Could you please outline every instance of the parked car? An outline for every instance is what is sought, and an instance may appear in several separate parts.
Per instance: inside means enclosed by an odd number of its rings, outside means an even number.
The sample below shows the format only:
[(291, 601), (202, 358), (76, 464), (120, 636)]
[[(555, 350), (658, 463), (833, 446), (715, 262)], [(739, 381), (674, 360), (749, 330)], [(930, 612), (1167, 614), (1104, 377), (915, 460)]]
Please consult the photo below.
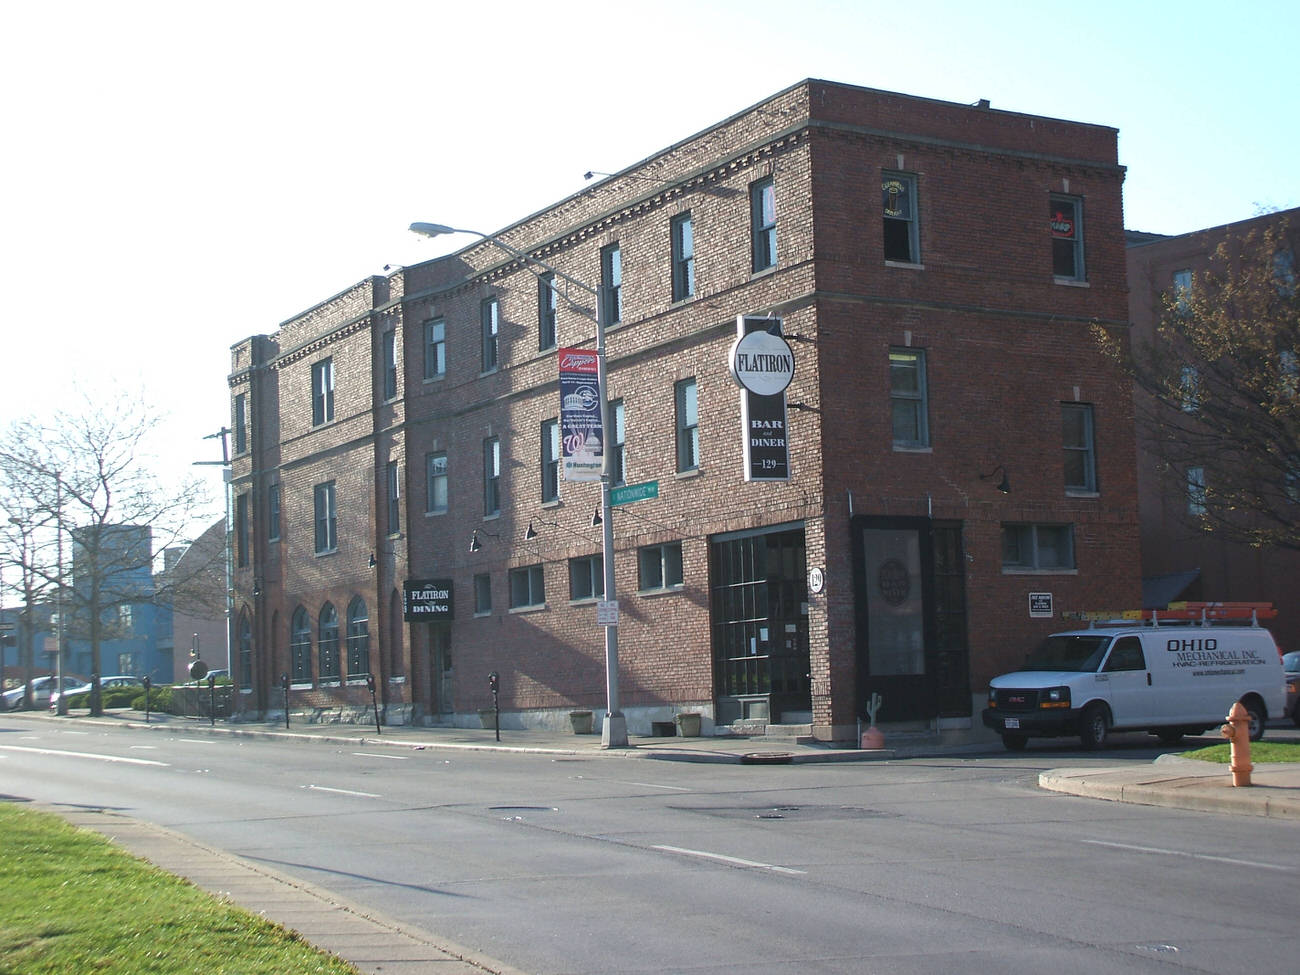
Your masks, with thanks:
[(1285, 712), (1297, 727), (1300, 727), (1300, 651), (1293, 651), (1283, 655), (1283, 665), (1287, 690)]
[[(114, 687), (129, 686), (136, 686), (143, 687), (143, 678), (132, 675), (113, 675), (100, 678), (101, 692)], [(76, 687), (68, 688), (65, 692), (70, 699), (80, 694), (88, 694), (92, 689), (92, 684), (88, 683)], [(51, 696), (49, 705), (51, 710), (57, 709), (60, 694), (56, 692)]]
[[(46, 706), (58, 686), (56, 676), (49, 675), (35, 678), (31, 681), (32, 693), (32, 706), (38, 708)], [(20, 685), (3, 693), (3, 710), (15, 710), (22, 706), (24, 699), (24, 686)], [(70, 676), (63, 676), (63, 688), (69, 690), (84, 683), (81, 678)]]

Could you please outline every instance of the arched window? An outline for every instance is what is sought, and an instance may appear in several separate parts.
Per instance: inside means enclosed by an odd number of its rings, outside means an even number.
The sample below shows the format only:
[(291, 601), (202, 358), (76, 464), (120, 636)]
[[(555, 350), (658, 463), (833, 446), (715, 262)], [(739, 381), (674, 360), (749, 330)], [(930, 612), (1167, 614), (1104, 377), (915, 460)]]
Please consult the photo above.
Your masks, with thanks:
[(246, 612), (241, 612), (238, 623), (238, 687), (243, 688), (250, 688), (252, 684), (253, 664), (252, 666), (253, 646), (251, 623)]
[(352, 599), (348, 607), (347, 631), (348, 677), (359, 677), (369, 674), (369, 656), (368, 615), (366, 605), (363, 599), (359, 596)]
[(403, 629), (402, 596), (398, 590), (394, 589), (391, 595), (389, 615), (390, 629), (388, 637), (388, 651), (389, 657), (388, 674), (391, 678), (404, 675), (403, 658)]
[(309, 620), (306, 610), (300, 606), (295, 611), (292, 618), (290, 643), (291, 655), (291, 680), (295, 683), (309, 683), (312, 677), (311, 668), (311, 636)]
[(319, 655), (318, 668), (320, 681), (337, 681), (339, 677), (339, 622), (337, 612), (331, 603), (326, 603), (319, 616), (318, 637), (318, 651)]

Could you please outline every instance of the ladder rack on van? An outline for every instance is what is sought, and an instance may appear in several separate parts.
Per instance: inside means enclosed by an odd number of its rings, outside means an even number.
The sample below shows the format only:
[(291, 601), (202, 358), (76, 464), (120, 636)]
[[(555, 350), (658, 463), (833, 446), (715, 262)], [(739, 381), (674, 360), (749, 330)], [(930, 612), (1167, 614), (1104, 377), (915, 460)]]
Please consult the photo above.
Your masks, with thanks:
[(1227, 602), (1182, 601), (1169, 603), (1165, 609), (1146, 609), (1115, 611), (1102, 611), (1062, 612), (1062, 618), (1088, 622), (1090, 628), (1105, 625), (1142, 625), (1157, 626), (1176, 623), (1208, 625), (1230, 623), (1239, 623), (1258, 627), (1261, 620), (1276, 618), (1277, 612), (1271, 602)]

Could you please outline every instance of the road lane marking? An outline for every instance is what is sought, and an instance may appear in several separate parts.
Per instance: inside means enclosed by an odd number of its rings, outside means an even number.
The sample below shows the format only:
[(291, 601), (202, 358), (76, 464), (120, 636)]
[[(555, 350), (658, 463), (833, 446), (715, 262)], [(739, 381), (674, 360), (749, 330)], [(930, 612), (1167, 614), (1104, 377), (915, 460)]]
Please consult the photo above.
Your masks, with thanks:
[(1267, 863), (1186, 851), (1126, 844), (1096, 840), (1083, 840), (1084, 843), (1118, 849), (1139, 852), (1183, 857), (1248, 867), (1290, 872), (1294, 867), (1272, 863)]
[(213, 739), (197, 739), (179, 738), (175, 740), (180, 742), (202, 744), (214, 744), (217, 742)]
[(308, 790), (347, 795), (358, 797), (375, 798), (382, 798), (380, 794), (319, 786), (313, 784), (305, 787)]
[(15, 751), (50, 756), (83, 758), (112, 763), (131, 764), (145, 766), (168, 767), (169, 763), (143, 759), (52, 749), (48, 749), (9, 745), (0, 745), (0, 750)]
[(805, 875), (806, 871), (769, 864), (715, 853), (663, 845), (658, 845), (651, 847), (657, 850), (708, 859), (735, 865), (793, 875)]
[(595, 778), (581, 775), (573, 777), (578, 780), (607, 782), (614, 784), (618, 784), (634, 786), (641, 788), (651, 788), (685, 792), (692, 792), (696, 789), (689, 787), (682, 787), (658, 783), (653, 783), (633, 781)]
[(354, 752), (353, 755), (360, 757), (376, 758), (400, 761), (409, 760), (410, 756), (376, 753)]

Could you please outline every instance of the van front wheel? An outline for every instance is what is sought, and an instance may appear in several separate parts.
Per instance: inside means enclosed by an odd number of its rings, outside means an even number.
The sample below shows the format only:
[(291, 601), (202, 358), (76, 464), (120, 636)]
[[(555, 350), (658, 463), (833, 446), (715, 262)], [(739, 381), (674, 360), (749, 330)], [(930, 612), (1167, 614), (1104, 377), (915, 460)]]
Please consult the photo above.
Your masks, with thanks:
[(1258, 699), (1250, 698), (1241, 702), (1249, 716), (1249, 737), (1251, 741), (1260, 741), (1264, 736), (1266, 724), (1266, 712), (1262, 704)]
[(1105, 707), (1097, 702), (1090, 705), (1083, 711), (1080, 722), (1080, 737), (1082, 745), (1085, 750), (1099, 749), (1105, 744), (1109, 729), (1109, 716)]

